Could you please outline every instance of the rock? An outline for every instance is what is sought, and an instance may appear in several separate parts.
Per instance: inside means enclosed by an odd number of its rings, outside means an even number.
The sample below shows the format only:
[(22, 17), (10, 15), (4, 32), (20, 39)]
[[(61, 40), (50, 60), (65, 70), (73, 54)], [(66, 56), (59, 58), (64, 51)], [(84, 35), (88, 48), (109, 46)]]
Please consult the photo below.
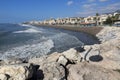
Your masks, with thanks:
[(45, 60), (46, 62), (47, 56), (43, 56), (39, 58), (32, 58), (28, 60), (28, 63), (32, 63), (37, 65), (41, 65), (42, 62), (43, 64)]
[(80, 62), (81, 58), (80, 54), (77, 52), (78, 51), (72, 48), (68, 50), (63, 52), (62, 54), (71, 62), (74, 63)]
[(50, 62), (52, 63), (44, 64), (42, 71), (43, 69), (44, 79), (45, 80), (64, 80), (65, 78), (65, 71), (64, 67), (59, 64), (55, 62)]
[[(38, 70), (37, 69), (35, 76), (36, 74), (36, 79), (37, 79), (40, 80), (38, 79), (43, 80), (63, 80), (63, 79), (65, 76), (65, 70), (63, 66), (59, 64), (64, 64), (65, 66), (66, 62), (67, 64), (66, 59), (62, 58), (60, 53), (56, 53), (55, 51), (55, 53), (45, 56), (43, 56), (39, 58), (33, 58), (29, 60), (29, 63), (32, 63), (40, 66)], [(64, 60), (61, 60), (62, 59)]]
[(85, 46), (84, 47), (85, 51), (81, 52), (80, 54), (83, 59), (82, 58), (81, 62), (90, 60), (86, 58), (90, 56), (87, 55), (89, 55), (92, 48), (92, 47), (87, 45)]
[(68, 61), (64, 56), (60, 56), (57, 62), (65, 66), (66, 66), (66, 65)]
[(33, 74), (33, 65), (29, 64), (17, 64), (13, 65), (8, 65), (0, 66), (0, 74), (5, 74), (9, 76), (11, 78), (9, 79), (16, 80), (25, 80), (31, 78)]
[(11, 64), (20, 64), (24, 62), (22, 59), (12, 58), (10, 59), (5, 59), (0, 61), (0, 65), (4, 65)]
[(54, 53), (53, 53), (49, 55), (40, 57), (41, 58), (33, 58), (28, 61), (30, 63), (37, 64), (35, 65), (40, 65), (41, 70), (44, 64), (47, 64), (53, 62), (57, 62), (58, 59), (61, 54), (56, 52)]
[(9, 76), (8, 78), (5, 74), (0, 74), (0, 80), (8, 80)]
[(108, 51), (113, 50), (115, 48), (119, 48), (120, 50), (120, 39), (114, 39), (107, 41), (101, 44), (100, 45), (101, 52), (104, 53)]
[(120, 28), (118, 27), (104, 27), (104, 29), (103, 29), (96, 35), (100, 41), (104, 42), (108, 41), (112, 39), (120, 39), (120, 34), (119, 36), (120, 32)]
[(27, 62), (35, 64), (47, 63), (52, 62), (56, 62), (61, 54), (56, 52), (54, 53), (53, 53), (49, 55), (45, 56), (41, 56), (40, 58), (33, 58), (29, 59), (29, 61)]
[(48, 62), (56, 62), (61, 55), (61, 53), (60, 53), (54, 52), (56, 53), (53, 53), (49, 55), (48, 56), (46, 60)]
[(68, 67), (69, 75), (68, 76), (68, 80), (120, 80), (120, 75), (119, 77), (120, 73), (119, 72), (107, 69), (97, 66), (87, 63), (78, 63), (80, 64), (71, 65)]
[[(120, 63), (120, 47), (119, 49), (120, 45), (120, 40), (118, 39), (113, 39), (102, 43), (101, 45), (100, 43), (98, 50), (95, 50), (98, 51), (100, 51), (100, 54), (103, 59), (102, 60), (98, 62), (94, 62), (90, 61), (91, 64), (97, 65), (103, 67), (107, 69), (120, 69), (120, 65), (119, 67)], [(94, 52), (91, 51), (90, 53), (94, 53), (96, 51), (94, 51)], [(94, 49), (94, 47), (92, 48)], [(90, 55), (89, 57), (91, 57)]]

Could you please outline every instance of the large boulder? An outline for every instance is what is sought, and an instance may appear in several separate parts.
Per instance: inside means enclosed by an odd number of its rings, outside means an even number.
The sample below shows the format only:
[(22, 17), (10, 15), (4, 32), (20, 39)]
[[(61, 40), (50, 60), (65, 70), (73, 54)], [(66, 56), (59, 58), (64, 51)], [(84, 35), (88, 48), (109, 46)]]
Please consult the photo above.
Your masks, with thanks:
[(65, 65), (67, 62), (66, 58), (63, 59), (60, 53), (55, 52), (55, 53), (45, 56), (43, 56), (39, 58), (33, 58), (29, 60), (29, 63), (33, 63), (34, 64), (39, 65), (39, 69), (36, 71), (35, 76), (36, 78), (34, 79), (36, 79), (40, 80), (38, 79), (43, 80), (63, 80), (65, 77), (65, 69), (63, 65)]
[(45, 62), (43, 61), (46, 61), (47, 57), (47, 56), (42, 56), (38, 58), (32, 58), (28, 60), (28, 63), (37, 64), (35, 65), (40, 65)]
[(9, 77), (8, 76), (4, 74), (0, 74), (0, 80), (8, 80)]
[(102, 53), (112, 50), (116, 48), (120, 49), (120, 39), (114, 39), (107, 41), (101, 44), (100, 43), (100, 48)]
[(61, 55), (61, 53), (53, 52), (55, 53), (53, 53), (49, 55), (48, 56), (46, 60), (48, 62), (57, 62), (58, 59)]
[(13, 64), (20, 64), (26, 62), (22, 59), (14, 58), (8, 58), (10, 59), (5, 59), (0, 61), (0, 65), (4, 65)]
[(6, 65), (0, 66), (0, 74), (3, 74), (9, 76), (10, 79), (13, 80), (25, 80), (31, 78), (33, 74), (33, 65), (29, 64), (16, 64), (14, 65)]
[[(90, 56), (89, 57), (88, 55), (89, 59), (92, 59), (92, 56), (96, 55), (94, 53), (100, 52), (99, 53), (99, 54), (102, 58), (101, 61), (97, 62), (99, 61), (94, 62), (96, 61), (92, 61), (90, 60), (90, 62), (91, 64), (98, 65), (108, 69), (112, 69), (117, 70), (115, 69), (120, 69), (120, 65), (119, 67), (120, 63), (120, 39), (111, 39), (111, 40), (101, 43), (103, 44), (98, 45), (98, 47), (95, 51), (95, 45), (92, 46), (92, 49), (89, 54), (94, 54)], [(98, 58), (97, 56), (96, 58)]]
[(64, 66), (66, 66), (68, 61), (64, 56), (60, 56), (57, 62), (63, 65)]
[(32, 58), (28, 60), (29, 63), (38, 64), (40, 64), (48, 62), (56, 62), (61, 55), (60, 53), (55, 52), (49, 55), (42, 56), (38, 58)]
[(97, 66), (87, 63), (78, 63), (80, 64), (70, 65), (69, 64), (68, 69), (69, 73), (68, 76), (68, 80), (120, 80), (120, 73), (117, 71), (115, 71), (107, 69)]
[(105, 42), (110, 40), (113, 39), (120, 39), (120, 34), (119, 36), (120, 32), (120, 28), (118, 27), (105, 27), (96, 35), (101, 42)]
[(73, 48), (72, 48), (68, 50), (63, 52), (62, 55), (64, 55), (70, 62), (75, 63), (80, 62), (81, 58), (81, 57), (78, 51)]
[(40, 58), (35, 58), (29, 59), (29, 61), (28, 62), (36, 65), (40, 65), (39, 69), (40, 67), (42, 69), (44, 64), (47, 64), (53, 62), (57, 62), (57, 61), (61, 54), (56, 52), (54, 53), (53, 53), (49, 55), (45, 56), (41, 56)]
[(44, 80), (64, 80), (65, 78), (65, 70), (63, 66), (58, 63), (54, 62), (50, 62), (52, 63), (48, 63), (43, 65), (43, 70), (42, 68), (44, 76)]

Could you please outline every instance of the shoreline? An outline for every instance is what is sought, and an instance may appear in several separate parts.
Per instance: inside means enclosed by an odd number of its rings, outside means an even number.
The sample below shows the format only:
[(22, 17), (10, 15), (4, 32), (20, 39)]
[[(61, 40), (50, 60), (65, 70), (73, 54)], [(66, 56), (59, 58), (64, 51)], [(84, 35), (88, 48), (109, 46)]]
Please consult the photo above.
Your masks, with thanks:
[(73, 31), (81, 32), (89, 34), (95, 37), (96, 37), (96, 34), (100, 32), (103, 28), (104, 27), (93, 27), (95, 26), (91, 27), (81, 27), (77, 25), (41, 25), (31, 24), (31, 25), (39, 27), (45, 27), (56, 28), (68, 30)]
[(35, 24), (32, 26), (41, 27), (46, 27), (53, 28), (66, 30), (78, 32), (81, 32), (91, 36), (92, 37), (99, 42), (97, 43), (100, 44), (101, 42), (98, 38), (97, 36), (96, 38), (96, 34), (97, 34), (104, 28), (102, 27), (93, 27), (95, 26), (91, 27), (81, 27), (77, 25), (35, 25)]
[(120, 35), (119, 37), (120, 32), (120, 28), (114, 27), (104, 27), (97, 35), (96, 33), (96, 37), (101, 40), (101, 44), (87, 45), (82, 48), (72, 48), (68, 50), (61, 53), (57, 52), (45, 56), (32, 58), (27, 61), (25, 61), (22, 59), (11, 58), (7, 60), (1, 60), (0, 63), (0, 79), (3, 80), (39, 80), (63, 80), (80, 80), (84, 78), (86, 80), (101, 80), (99, 79), (108, 80), (120, 80), (120, 65), (119, 67), (120, 59), (120, 53), (119, 55), (120, 49)]

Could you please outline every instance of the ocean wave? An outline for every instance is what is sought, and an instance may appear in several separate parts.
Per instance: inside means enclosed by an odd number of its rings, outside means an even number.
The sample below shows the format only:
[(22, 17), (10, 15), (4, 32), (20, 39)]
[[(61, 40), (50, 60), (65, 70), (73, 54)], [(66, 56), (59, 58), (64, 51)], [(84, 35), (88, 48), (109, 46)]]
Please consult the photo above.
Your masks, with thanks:
[(15, 33), (42, 33), (42, 31), (40, 30), (35, 29), (31, 28), (28, 28), (30, 29), (19, 31), (12, 32)]
[(57, 34), (53, 36), (49, 37), (49, 38), (53, 40), (55, 45), (55, 48), (58, 49), (64, 50), (65, 48), (69, 48), (79, 46), (83, 46), (84, 44), (84, 43), (80, 41), (77, 37), (70, 35), (66, 33), (61, 33)]
[(31, 27), (33, 25), (25, 24), (17, 24), (20, 26)]
[(13, 57), (18, 58), (27, 58), (40, 57), (41, 55), (45, 55), (49, 53), (54, 46), (54, 42), (53, 41), (49, 39), (50, 40), (46, 40), (42, 42), (35, 44), (30, 44), (32, 45), (28, 44), (30, 45), (25, 45), (13, 48), (3, 53), (4, 55), (3, 54), (1, 58), (0, 56), (1, 59), (5, 59)]

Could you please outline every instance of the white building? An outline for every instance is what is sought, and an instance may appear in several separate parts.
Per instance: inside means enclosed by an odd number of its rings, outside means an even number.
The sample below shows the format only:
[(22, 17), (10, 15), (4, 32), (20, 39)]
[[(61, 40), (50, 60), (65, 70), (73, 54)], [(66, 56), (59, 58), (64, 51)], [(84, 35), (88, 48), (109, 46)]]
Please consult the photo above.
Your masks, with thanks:
[(99, 22), (99, 25), (103, 25), (103, 24), (106, 20), (108, 17), (108, 16), (112, 16), (110, 15), (104, 14), (99, 16), (100, 18), (98, 22)]
[(92, 24), (96, 22), (95, 18), (97, 17), (94, 16), (89, 16), (85, 18), (84, 17), (84, 22), (89, 24), (93, 23)]

